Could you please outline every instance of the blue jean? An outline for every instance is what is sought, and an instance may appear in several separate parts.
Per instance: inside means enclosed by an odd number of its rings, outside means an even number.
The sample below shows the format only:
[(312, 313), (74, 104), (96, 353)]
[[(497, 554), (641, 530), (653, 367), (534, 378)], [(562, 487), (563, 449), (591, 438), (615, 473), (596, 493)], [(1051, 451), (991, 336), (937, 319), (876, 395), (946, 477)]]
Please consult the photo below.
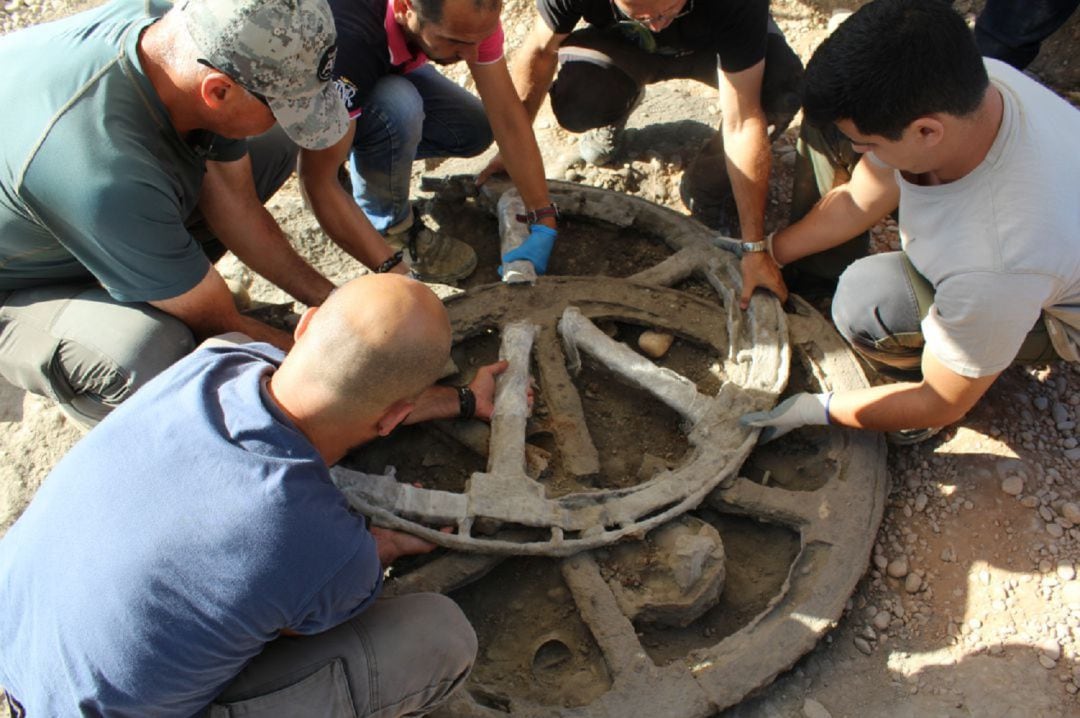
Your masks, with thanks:
[(1040, 49), (1041, 42), (1063, 25), (1080, 4), (1080, 0), (988, 0), (975, 25), (975, 38), (981, 53), (1008, 63), (1019, 69), (1023, 69), (1035, 59)]
[(493, 135), (482, 104), (478, 98), (442, 75), (432, 65), (425, 65), (405, 75), (386, 75), (377, 81), (358, 118), (349, 166), (354, 198), (377, 230), (383, 232), (407, 218), (410, 213), (409, 191), (413, 160), (448, 157), (472, 157), (485, 151), (493, 143)]

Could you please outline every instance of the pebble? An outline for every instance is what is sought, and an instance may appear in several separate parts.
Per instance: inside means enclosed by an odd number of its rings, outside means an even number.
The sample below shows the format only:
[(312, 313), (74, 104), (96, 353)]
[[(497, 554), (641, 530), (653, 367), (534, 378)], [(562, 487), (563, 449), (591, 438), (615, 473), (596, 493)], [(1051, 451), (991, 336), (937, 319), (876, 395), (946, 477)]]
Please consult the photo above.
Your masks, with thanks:
[(1041, 665), (1048, 670), (1051, 670), (1055, 668), (1057, 664), (1054, 660), (1044, 654), (1040, 654), (1038, 660)]
[(831, 713), (819, 702), (811, 698), (806, 698), (802, 708), (802, 712), (805, 718), (832, 718)]
[(655, 359), (662, 357), (668, 352), (674, 340), (674, 335), (647, 330), (643, 332), (638, 339), (638, 347), (648, 356)]
[(1070, 449), (1064, 452), (1065, 458), (1071, 461), (1080, 461), (1080, 447), (1076, 448)]
[(1064, 530), (1059, 524), (1055, 523), (1048, 523), (1046, 526), (1046, 530), (1049, 535), (1054, 538), (1061, 538), (1064, 534)]
[(922, 586), (922, 579), (918, 574), (912, 573), (906, 577), (904, 585), (905, 590), (909, 593), (917, 593)]
[(887, 567), (887, 572), (890, 577), (897, 578), (903, 578), (908, 574), (909, 570), (907, 559), (905, 557), (901, 557), (890, 562)]
[(853, 640), (854, 644), (859, 651), (866, 655), (871, 655), (872, 651), (872, 648), (869, 642), (860, 637), (856, 636)]
[(1080, 524), (1080, 506), (1071, 502), (1067, 502), (1062, 505), (1061, 509), (1061, 513), (1064, 518), (1074, 524)]
[(1046, 411), (1049, 407), (1049, 400), (1044, 396), (1038, 396), (1032, 401), (1035, 408), (1041, 411)]
[(1060, 563), (1057, 568), (1057, 575), (1064, 581), (1072, 581), (1076, 576), (1076, 571), (1072, 563)]
[(875, 628), (880, 631), (883, 631), (887, 629), (891, 623), (892, 617), (890, 613), (886, 611), (879, 611), (873, 618), (872, 623)]
[(1017, 476), (1009, 476), (1001, 482), (1001, 490), (1005, 493), (1012, 496), (1018, 496), (1023, 490), (1023, 479)]
[(1069, 581), (1062, 590), (1062, 595), (1063, 599), (1068, 606), (1075, 610), (1080, 610), (1080, 582), (1074, 581)]
[(914, 503), (914, 510), (917, 512), (922, 512), (926, 508), (928, 501), (928, 497), (924, 494), (920, 493), (916, 495)]

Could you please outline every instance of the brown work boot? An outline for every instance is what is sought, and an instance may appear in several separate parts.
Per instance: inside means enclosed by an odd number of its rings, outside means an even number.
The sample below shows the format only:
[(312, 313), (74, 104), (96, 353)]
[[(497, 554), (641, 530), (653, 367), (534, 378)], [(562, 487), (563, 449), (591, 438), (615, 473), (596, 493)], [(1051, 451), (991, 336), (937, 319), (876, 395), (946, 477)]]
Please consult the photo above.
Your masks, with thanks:
[(411, 221), (404, 221), (387, 231), (387, 241), (394, 249), (405, 249), (405, 259), (415, 276), (422, 281), (448, 284), (465, 278), (472, 274), (478, 264), (475, 250), (467, 244), (440, 232), (435, 232), (424, 224), (418, 209), (414, 207)]

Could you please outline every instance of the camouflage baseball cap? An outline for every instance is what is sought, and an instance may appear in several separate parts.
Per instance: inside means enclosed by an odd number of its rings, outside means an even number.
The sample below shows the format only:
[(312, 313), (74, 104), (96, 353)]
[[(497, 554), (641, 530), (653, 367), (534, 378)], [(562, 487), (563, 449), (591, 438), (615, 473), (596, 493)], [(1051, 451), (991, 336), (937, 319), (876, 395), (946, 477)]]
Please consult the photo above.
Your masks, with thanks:
[(340, 140), (347, 130), (349, 119), (339, 91), (331, 79), (336, 53), (336, 31), (331, 11), (326, 0), (182, 0), (177, 6), (196, 45), (202, 53), (200, 61), (230, 76), (240, 85), (265, 101), (287, 134), (301, 146), (310, 149), (322, 149)]

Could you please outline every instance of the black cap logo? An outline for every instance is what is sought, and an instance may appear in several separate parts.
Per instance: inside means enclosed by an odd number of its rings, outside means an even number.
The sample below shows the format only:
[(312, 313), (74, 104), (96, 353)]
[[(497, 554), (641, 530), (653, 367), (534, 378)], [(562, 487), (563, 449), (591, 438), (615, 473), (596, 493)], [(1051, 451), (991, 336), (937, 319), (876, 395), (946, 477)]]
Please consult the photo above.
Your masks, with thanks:
[(319, 62), (317, 75), (319, 80), (325, 82), (331, 79), (335, 63), (337, 52), (336, 44), (327, 48)]

